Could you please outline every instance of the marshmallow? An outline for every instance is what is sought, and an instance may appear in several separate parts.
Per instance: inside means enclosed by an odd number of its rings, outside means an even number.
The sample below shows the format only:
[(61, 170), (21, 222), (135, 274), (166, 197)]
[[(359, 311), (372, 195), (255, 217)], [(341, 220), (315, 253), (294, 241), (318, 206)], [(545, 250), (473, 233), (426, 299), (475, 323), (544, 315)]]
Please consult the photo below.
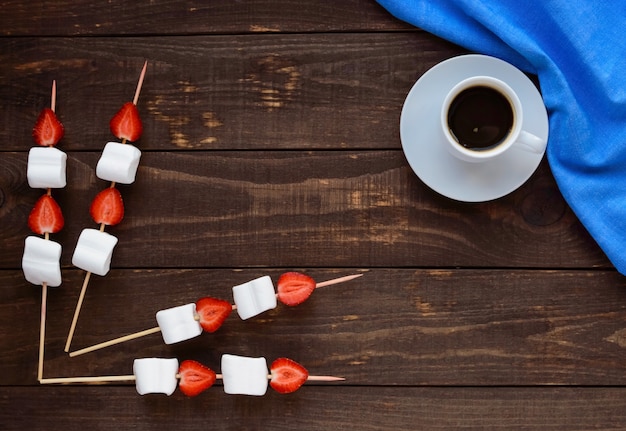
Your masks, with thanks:
[(178, 381), (176, 376), (179, 368), (178, 360), (174, 358), (169, 359), (159, 358), (143, 358), (139, 359), (135, 359), (133, 365), (133, 373), (135, 377), (136, 390), (141, 395), (152, 393), (162, 393), (169, 396), (175, 391)]
[(24, 253), (22, 260), (22, 266), (25, 277), (28, 282), (38, 285), (43, 285), (43, 283), (50, 287), (58, 287), (61, 283), (60, 258), (62, 249), (61, 245), (53, 241), (34, 236), (28, 236), (25, 241)]
[(29, 150), (27, 169), (27, 180), (31, 188), (62, 188), (66, 186), (66, 165), (67, 155), (62, 151), (54, 147), (34, 147)]
[(106, 275), (110, 269), (110, 265), (113, 249), (117, 243), (118, 239), (114, 236), (104, 232), (94, 229), (84, 229), (80, 234), (72, 259), (72, 264), (86, 271), (102, 276)]
[(268, 375), (269, 373), (265, 357), (254, 358), (224, 354), (221, 360), (221, 368), (224, 388), (224, 392), (228, 394), (237, 394), (261, 396), (266, 393), (268, 385)]
[(162, 334), (165, 344), (171, 344), (190, 339), (200, 335), (203, 330), (198, 320), (196, 320), (196, 307), (194, 303), (193, 303), (158, 311), (156, 315), (157, 322)]
[(232, 289), (237, 312), (242, 320), (245, 320), (277, 306), (277, 302), (276, 295), (273, 284), (269, 276), (264, 276), (248, 282), (234, 287)]
[(130, 144), (123, 144), (116, 142), (108, 142), (105, 146), (101, 156), (96, 167), (96, 176), (102, 180), (111, 181), (123, 184), (130, 184), (134, 182), (141, 154), (141, 150)]

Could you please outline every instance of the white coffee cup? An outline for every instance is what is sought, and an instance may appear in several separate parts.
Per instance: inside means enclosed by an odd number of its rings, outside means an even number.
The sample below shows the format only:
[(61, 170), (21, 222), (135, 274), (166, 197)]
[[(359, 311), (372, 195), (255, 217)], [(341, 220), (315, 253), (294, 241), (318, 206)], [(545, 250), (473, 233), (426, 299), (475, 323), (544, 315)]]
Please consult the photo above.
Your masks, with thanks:
[(440, 116), (446, 146), (455, 157), (468, 162), (480, 162), (493, 159), (508, 151), (523, 150), (541, 154), (545, 149), (547, 141), (521, 129), (523, 125), (523, 108), (518, 96), (504, 81), (488, 76), (474, 76), (461, 81), (452, 88), (445, 97)]

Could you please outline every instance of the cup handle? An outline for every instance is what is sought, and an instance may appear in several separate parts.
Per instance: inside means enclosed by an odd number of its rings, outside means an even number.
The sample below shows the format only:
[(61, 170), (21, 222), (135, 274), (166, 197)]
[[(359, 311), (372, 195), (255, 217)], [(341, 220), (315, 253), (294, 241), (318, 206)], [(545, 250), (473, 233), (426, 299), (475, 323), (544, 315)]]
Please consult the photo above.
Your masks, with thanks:
[(535, 153), (540, 153), (544, 151), (547, 145), (547, 141), (539, 137), (528, 132), (522, 130), (519, 135), (516, 141), (514, 146), (515, 146), (521, 149)]

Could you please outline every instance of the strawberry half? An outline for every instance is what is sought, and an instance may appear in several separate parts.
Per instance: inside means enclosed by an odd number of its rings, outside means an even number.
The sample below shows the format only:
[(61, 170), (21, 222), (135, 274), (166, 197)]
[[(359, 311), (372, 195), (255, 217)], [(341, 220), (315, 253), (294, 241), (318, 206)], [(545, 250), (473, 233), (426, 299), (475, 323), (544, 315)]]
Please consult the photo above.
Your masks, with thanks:
[(93, 200), (90, 207), (90, 213), (94, 221), (99, 224), (112, 225), (116, 225), (122, 221), (124, 214), (124, 208), (121, 193), (114, 187), (109, 187), (109, 188), (102, 190)]
[(60, 206), (57, 203), (50, 195), (44, 193), (36, 202), (28, 218), (28, 227), (34, 232), (42, 235), (46, 233), (55, 233), (61, 230), (64, 225), (64, 218), (62, 214)]
[(200, 299), (196, 303), (196, 312), (199, 317), (199, 322), (205, 332), (215, 332), (223, 323), (232, 311), (232, 305), (227, 301), (210, 297), (205, 297)]
[(192, 360), (185, 360), (180, 364), (178, 372), (179, 382), (179, 387), (182, 393), (191, 397), (199, 394), (212, 386), (216, 380), (216, 374), (214, 371), (200, 363)]
[(64, 127), (57, 117), (54, 111), (49, 108), (44, 108), (39, 115), (32, 132), (33, 139), (38, 144), (42, 146), (53, 146), (57, 144), (64, 135)]
[(281, 275), (277, 283), (277, 295), (279, 300), (283, 303), (289, 306), (295, 306), (300, 304), (307, 300), (308, 298), (316, 288), (316, 282), (310, 276), (296, 272), (288, 272)]
[(270, 386), (278, 392), (284, 394), (293, 392), (300, 388), (306, 381), (309, 375), (307, 370), (300, 364), (288, 358), (277, 358), (271, 365), (270, 369), (271, 373)]
[(142, 123), (136, 105), (131, 102), (126, 102), (116, 114), (115, 114), (110, 121), (110, 129), (113, 135), (121, 139), (125, 139), (132, 142), (136, 141), (141, 136), (143, 129)]

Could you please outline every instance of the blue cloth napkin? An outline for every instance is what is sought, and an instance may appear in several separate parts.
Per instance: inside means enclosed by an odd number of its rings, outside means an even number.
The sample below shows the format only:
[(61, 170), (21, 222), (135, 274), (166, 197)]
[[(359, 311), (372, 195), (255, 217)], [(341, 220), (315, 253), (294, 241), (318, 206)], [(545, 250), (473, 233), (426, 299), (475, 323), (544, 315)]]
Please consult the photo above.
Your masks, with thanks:
[(542, 94), (549, 114), (550, 132), (547, 150), (548, 161), (562, 194), (577, 216), (621, 274), (626, 273), (626, 1), (565, 0), (376, 0), (396, 17), (440, 37), (473, 51), (500, 58), (527, 72), (538, 75)]

